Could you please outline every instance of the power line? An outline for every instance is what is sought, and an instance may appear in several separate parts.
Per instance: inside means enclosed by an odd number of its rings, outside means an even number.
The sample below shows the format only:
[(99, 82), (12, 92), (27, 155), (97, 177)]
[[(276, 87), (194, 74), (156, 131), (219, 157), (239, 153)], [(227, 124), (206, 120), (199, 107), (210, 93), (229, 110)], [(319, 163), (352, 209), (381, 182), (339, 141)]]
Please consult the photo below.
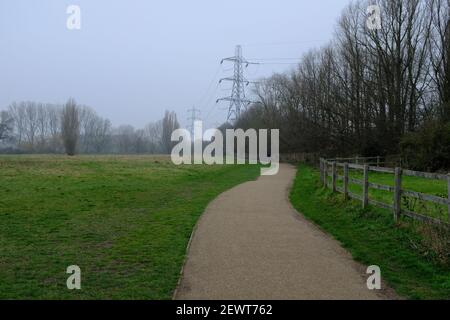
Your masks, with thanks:
[[(248, 60), (251, 61), (255, 64), (260, 65), (293, 65), (298, 64), (301, 62), (302, 58), (253, 58)], [(292, 62), (286, 62), (288, 61), (294, 61)]]
[[(214, 100), (219, 87), (219, 83), (218, 82), (215, 89), (212, 93), (206, 101), (205, 99), (205, 103), (208, 103), (212, 101), (214, 97)], [(214, 110), (217, 105), (218, 104), (212, 103), (212, 108), (210, 108), (208, 113), (205, 119), (204, 119), (205, 121), (209, 119), (210, 116)]]
[(297, 65), (300, 63), (298, 62), (257, 62), (254, 64), (263, 65)]
[(257, 43), (241, 45), (244, 47), (248, 47), (265, 46), (275, 46), (294, 45), (301, 45), (311, 43), (325, 42), (329, 40), (308, 40), (304, 41), (301, 41), (285, 42)]
[[(223, 66), (220, 64), (218, 64), (217, 68), (214, 72), (213, 76), (207, 88), (204, 93), (199, 99), (196, 106), (200, 106), (201, 109), (209, 108), (208, 114), (203, 120), (206, 121), (210, 116), (215, 108), (216, 104), (212, 103), (211, 102), (212, 108), (209, 109), (210, 102), (216, 99), (216, 95), (219, 85), (218, 81), (218, 77), (221, 71), (223, 71)], [(193, 133), (194, 124), (195, 120), (200, 120), (198, 115), (201, 111), (195, 108), (189, 109), (190, 117), (188, 117), (189, 124), (188, 129)], [(213, 88), (213, 83), (217, 83), (217, 85)]]
[(247, 60), (254, 61), (274, 61), (291, 60), (300, 61), (303, 59), (301, 58), (250, 58)]
[(202, 105), (202, 104), (205, 100), (205, 99), (212, 88), (213, 84), (215, 83), (220, 72), (222, 68), (223, 67), (219, 64), (217, 69), (214, 74), (214, 75), (209, 84), (207, 88), (207, 89), (204, 94), (198, 102), (197, 105)]

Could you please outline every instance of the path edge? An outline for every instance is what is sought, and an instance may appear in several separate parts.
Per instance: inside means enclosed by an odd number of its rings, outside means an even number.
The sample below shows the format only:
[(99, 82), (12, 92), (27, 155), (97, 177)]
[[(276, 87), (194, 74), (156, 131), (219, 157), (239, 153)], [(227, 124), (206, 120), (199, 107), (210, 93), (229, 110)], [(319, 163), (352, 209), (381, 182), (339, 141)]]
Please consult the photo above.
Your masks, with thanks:
[[(287, 200), (290, 206), (295, 214), (295, 218), (299, 219), (308, 224), (313, 228), (322, 233), (328, 238), (333, 241), (337, 242), (340, 248), (348, 255), (351, 260), (354, 269), (358, 272), (362, 280), (368, 280), (362, 275), (366, 274), (365, 272), (368, 266), (361, 262), (356, 260), (353, 255), (348, 249), (343, 246), (342, 242), (338, 240), (335, 236), (328, 232), (320, 225), (316, 223), (311, 219), (295, 208), (290, 198), (300, 165), (294, 165), (290, 164), (296, 169), (296, 174), (290, 185), (287, 188)], [(375, 292), (375, 294), (383, 300), (408, 300), (396, 292), (383, 277), (381, 279), (382, 289)]]
[[(186, 247), (185, 254), (179, 275), (176, 286), (173, 292), (171, 300), (176, 300), (176, 297), (178, 293), (179, 287), (181, 283), (184, 273), (184, 271), (189, 255), (190, 248), (193, 240), (194, 235), (196, 232), (201, 219), (209, 206), (209, 203), (208, 205), (197, 220), (192, 230), (188, 243)], [(214, 199), (210, 202), (210, 203), (215, 200)]]
[(176, 299), (180, 286), (181, 282), (183, 278), (184, 272), (187, 262), (189, 258), (189, 254), (192, 242), (201, 220), (205, 214), (212, 203), (219, 197), (223, 194), (227, 192), (240, 185), (253, 181), (257, 181), (261, 176), (259, 175), (256, 179), (243, 182), (232, 187), (222, 192), (210, 201), (198, 218), (192, 230), (185, 252), (185, 257), (184, 257), (180, 272), (179, 273), (179, 277), (175, 288), (173, 292), (171, 300), (178, 300)]

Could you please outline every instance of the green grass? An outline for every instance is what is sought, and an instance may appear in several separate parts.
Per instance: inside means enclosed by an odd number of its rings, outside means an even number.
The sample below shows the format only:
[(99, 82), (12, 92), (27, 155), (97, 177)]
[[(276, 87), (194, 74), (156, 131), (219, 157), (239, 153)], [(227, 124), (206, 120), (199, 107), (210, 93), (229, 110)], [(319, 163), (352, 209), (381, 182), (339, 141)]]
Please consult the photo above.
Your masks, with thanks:
[[(413, 191), (446, 198), (448, 197), (447, 190), (447, 181), (429, 179), (417, 177), (405, 176), (402, 177), (402, 189), (405, 190)], [(402, 196), (402, 208), (425, 215), (436, 218), (449, 223), (448, 207), (444, 205), (432, 203), (432, 202), (415, 199), (409, 196)], [(394, 187), (394, 175), (375, 172), (369, 172), (369, 182), (386, 185)], [(369, 198), (381, 202), (392, 205), (393, 203), (393, 193), (391, 192), (369, 188)], [(362, 186), (355, 184), (349, 183), (349, 191), (358, 195), (362, 195)], [(362, 170), (350, 170), (349, 176), (356, 179), (363, 180)], [(343, 188), (343, 181), (339, 178), (336, 185)], [(343, 175), (343, 170), (339, 167), (338, 175)], [(328, 180), (331, 185), (331, 177), (328, 176)]]
[[(387, 210), (371, 207), (363, 211), (359, 202), (352, 201), (344, 202), (341, 194), (333, 194), (328, 190), (320, 187), (318, 171), (306, 166), (300, 166), (290, 197), (292, 203), (296, 209), (333, 236), (351, 253), (356, 260), (366, 265), (378, 265), (381, 269), (383, 279), (401, 296), (413, 299), (450, 299), (450, 267), (437, 261), (430, 251), (419, 250), (423, 241), (423, 236), (419, 231), (420, 225), (406, 220), (396, 226), (393, 220), (392, 213)], [(439, 190), (440, 185), (432, 186), (426, 186), (417, 181), (417, 187), (425, 191)], [(413, 187), (414, 179), (407, 182)]]
[[(104, 156), (100, 157), (26, 156), (1, 156), (0, 161), (0, 299), (170, 299), (178, 280), (188, 241), (195, 223), (209, 202), (222, 192), (242, 182), (255, 179), (259, 173), (258, 166), (174, 166), (164, 157), (122, 157)], [(69, 291), (66, 286), (66, 268), (70, 265), (78, 265), (81, 269), (81, 290)]]

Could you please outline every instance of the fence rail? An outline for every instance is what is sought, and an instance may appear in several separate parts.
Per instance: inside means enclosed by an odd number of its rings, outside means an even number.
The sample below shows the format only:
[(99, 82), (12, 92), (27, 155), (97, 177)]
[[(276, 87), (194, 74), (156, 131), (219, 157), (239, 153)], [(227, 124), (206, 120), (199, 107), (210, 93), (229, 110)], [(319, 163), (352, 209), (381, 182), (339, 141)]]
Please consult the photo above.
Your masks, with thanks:
[(319, 154), (313, 153), (281, 153), (280, 156), (280, 161), (282, 162), (295, 163), (305, 163), (316, 164), (319, 162), (320, 158)]
[[(427, 173), (403, 169), (400, 167), (392, 168), (379, 166), (381, 157), (372, 157), (370, 158), (350, 158), (320, 159), (320, 178), (323, 185), (328, 188), (331, 188), (333, 192), (343, 193), (346, 200), (351, 198), (362, 202), (363, 209), (370, 205), (392, 210), (396, 222), (403, 215), (416, 220), (441, 226), (450, 229), (450, 174)], [(402, 186), (402, 176), (410, 176), (436, 180), (443, 180), (447, 181), (447, 198), (404, 189)], [(406, 196), (440, 205), (448, 206), (448, 222), (409, 210), (403, 209), (401, 204), (402, 196)], [(379, 183), (369, 182), (369, 172), (375, 172), (389, 174), (393, 174), (394, 186), (385, 185)], [(374, 199), (369, 199), (369, 189), (379, 190), (393, 193), (393, 205), (378, 201)], [(349, 187), (350, 184), (355, 184), (361, 186), (363, 190), (361, 195), (350, 192)], [(363, 172), (363, 179), (357, 179), (349, 176), (350, 169)], [(375, 159), (379, 165), (373, 166), (370, 162)], [(338, 168), (343, 168), (343, 175), (338, 174)], [(338, 186), (338, 182), (342, 183), (342, 186)], [(331, 183), (328, 181), (331, 176)], [(365, 164), (358, 164), (361, 162)]]

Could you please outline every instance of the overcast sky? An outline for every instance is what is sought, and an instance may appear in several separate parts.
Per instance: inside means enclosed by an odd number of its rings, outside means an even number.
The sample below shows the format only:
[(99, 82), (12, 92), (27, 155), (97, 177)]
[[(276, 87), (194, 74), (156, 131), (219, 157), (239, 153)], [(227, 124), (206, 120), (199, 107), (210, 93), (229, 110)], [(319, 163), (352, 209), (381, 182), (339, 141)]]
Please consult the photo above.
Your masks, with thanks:
[[(91, 106), (102, 116), (110, 119), (114, 125), (129, 124), (139, 127), (162, 117), (165, 109), (176, 110), (181, 124), (186, 125), (187, 109), (195, 106), (200, 109), (208, 127), (226, 121), (227, 103), (216, 105), (215, 99), (229, 94), (230, 84), (217, 85), (218, 79), (231, 75), (232, 64), (219, 65), (221, 58), (233, 56), (235, 45), (241, 44), (246, 59), (274, 59), (265, 62), (284, 62), (285, 64), (251, 66), (246, 71), (247, 79), (255, 79), (293, 68), (285, 58), (300, 58), (306, 50), (323, 45), (332, 37), (337, 19), (349, 0), (230, 0), (226, 1), (204, 0), (152, 1), (145, 0), (0, 0), (0, 111), (14, 101), (30, 100), (39, 102), (62, 103), (69, 97), (74, 97), (78, 103)], [(81, 7), (81, 30), (68, 30), (66, 8), (73, 4)]]

